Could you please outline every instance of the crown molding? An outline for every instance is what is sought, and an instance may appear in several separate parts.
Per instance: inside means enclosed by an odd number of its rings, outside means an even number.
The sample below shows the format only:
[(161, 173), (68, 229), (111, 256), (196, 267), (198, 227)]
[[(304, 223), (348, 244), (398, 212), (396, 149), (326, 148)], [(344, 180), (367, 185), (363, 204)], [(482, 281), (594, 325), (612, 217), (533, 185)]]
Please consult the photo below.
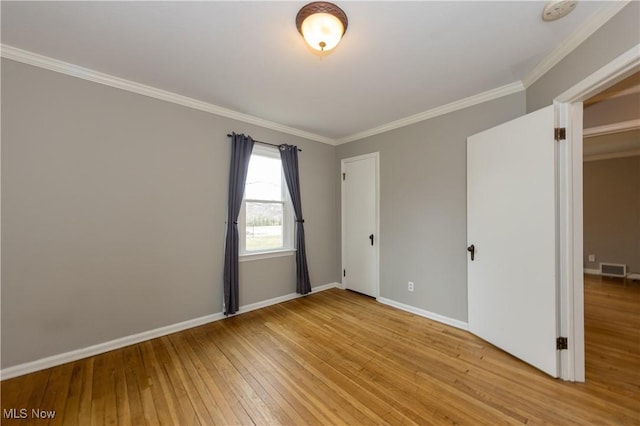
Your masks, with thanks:
[(288, 134), (301, 137), (334, 146), (402, 127), (452, 112), (464, 108), (524, 90), (522, 82), (516, 82), (460, 100), (374, 128), (345, 137), (337, 140), (276, 123), (171, 92), (86, 68), (4, 44), (0, 44), (0, 56), (8, 59), (101, 84), (195, 109)]
[(583, 137), (586, 138), (599, 136), (622, 132), (632, 130), (640, 129), (640, 119), (632, 120), (605, 125), (587, 128), (583, 130)]
[(600, 28), (603, 25), (624, 8), (632, 0), (621, 0), (615, 1), (605, 2), (591, 18), (573, 32), (570, 36), (548, 55), (528, 74), (523, 78), (522, 82), (525, 88), (529, 87), (539, 79)]
[(0, 56), (9, 59), (123, 90), (158, 99), (269, 129), (335, 146), (354, 141), (406, 126), (525, 90), (559, 62), (598, 29), (628, 4), (631, 0), (622, 0), (613, 2), (607, 2), (595, 13), (593, 18), (579, 28), (522, 80), (416, 114), (360, 132), (337, 139), (333, 139), (232, 110), (209, 103), (86, 68), (4, 44), (0, 44)]
[(637, 44), (608, 63), (598, 70), (556, 97), (553, 101), (562, 103), (573, 102), (582, 102), (601, 91), (606, 87), (619, 81), (638, 71), (640, 67), (640, 44)]
[(453, 112), (472, 106), (526, 90), (521, 82), (517, 81), (491, 90), (456, 101), (413, 115), (379, 126), (342, 138), (336, 140), (338, 145), (361, 139), (413, 124), (439, 116)]
[(0, 44), (0, 56), (12, 60), (97, 83), (191, 108), (273, 130), (331, 145), (336, 145), (336, 140), (326, 137), (235, 111), (209, 103), (143, 84), (135, 82), (86, 68), (4, 44)]
[(607, 89), (603, 92), (588, 99), (588, 102), (584, 101), (584, 105), (587, 106), (602, 102), (606, 102), (611, 100), (633, 95), (640, 93), (640, 84), (615, 92), (607, 93)]
[(640, 149), (637, 150), (631, 150), (619, 152), (603, 154), (589, 155), (585, 155), (583, 159), (584, 163), (585, 162), (604, 160), (622, 158), (630, 157), (635, 156), (640, 156)]

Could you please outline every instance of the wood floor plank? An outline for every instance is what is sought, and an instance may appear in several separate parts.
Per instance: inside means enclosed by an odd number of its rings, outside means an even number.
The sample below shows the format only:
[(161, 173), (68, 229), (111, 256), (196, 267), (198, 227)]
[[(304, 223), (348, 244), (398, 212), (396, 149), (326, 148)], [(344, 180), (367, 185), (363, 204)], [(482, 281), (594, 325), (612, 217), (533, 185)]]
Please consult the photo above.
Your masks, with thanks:
[[(35, 403), (39, 405), (41, 399), (46, 389), (51, 372), (49, 368), (48, 370), (39, 371), (22, 377), (18, 380), (3, 381), (1, 390), (2, 414), (1, 425), (20, 425), (30, 418), (32, 408), (37, 408), (38, 406), (30, 405)], [(5, 382), (9, 385), (5, 387)]]
[[(390, 423), (413, 422), (420, 424), (429, 424), (428, 420), (422, 417), (414, 410), (410, 408), (411, 400), (405, 395), (400, 399), (392, 397), (391, 388), (380, 383), (374, 387), (361, 385), (368, 380), (363, 378), (363, 372), (365, 365), (375, 357), (375, 353), (371, 352), (362, 354), (357, 354), (357, 349), (351, 342), (333, 341), (326, 336), (322, 337), (316, 333), (313, 339), (308, 339), (307, 336), (296, 338), (296, 333), (289, 329), (278, 324), (271, 323), (266, 325), (281, 339), (287, 339), (300, 350), (298, 356), (303, 357), (315, 357), (317, 361), (311, 365), (319, 365), (318, 372), (313, 371), (314, 376), (324, 377), (332, 382), (340, 382), (343, 395), (351, 395), (358, 401), (375, 401), (375, 403), (363, 405), (359, 404), (359, 409), (371, 417), (371, 421), (381, 418)], [(328, 354), (324, 351), (328, 347), (332, 348)], [(323, 357), (327, 357), (328, 362), (323, 362)], [(290, 346), (288, 352), (295, 353)], [(403, 405), (406, 409), (402, 410)]]
[(141, 395), (139, 390), (143, 377), (138, 377), (144, 373), (137, 370), (133, 360), (138, 349), (137, 345), (133, 345), (122, 349), (124, 361), (127, 393), (129, 400), (129, 407), (132, 424), (139, 425), (146, 424), (145, 419)]
[(201, 420), (198, 416), (195, 406), (189, 395), (193, 391), (188, 388), (189, 385), (185, 378), (182, 363), (180, 357), (175, 351), (173, 345), (170, 340), (168, 335), (158, 340), (159, 344), (151, 343), (159, 355), (159, 359), (163, 360), (163, 368), (162, 375), (167, 378), (162, 380), (159, 379), (160, 383), (166, 382), (165, 388), (171, 389), (171, 394), (167, 395), (167, 399), (172, 405), (175, 404), (176, 409), (175, 411), (180, 413), (181, 417), (180, 421), (190, 424), (197, 425), (202, 424)]
[(119, 353), (116, 351), (112, 351), (104, 354), (106, 369), (103, 394), (104, 423), (105, 425), (114, 426), (118, 424), (118, 412), (117, 395), (116, 391), (118, 387), (118, 361)]
[(108, 365), (106, 364), (107, 354), (102, 356), (96, 357), (94, 361), (91, 401), (91, 425), (101, 425), (105, 424), (105, 396), (108, 392), (106, 385), (108, 370)]
[[(243, 347), (243, 342), (236, 340), (231, 332), (223, 329), (222, 335), (226, 344), (219, 347), (221, 351), (253, 390), (260, 398), (262, 402), (266, 405), (276, 418), (278, 423), (291, 424), (296, 421), (300, 421), (299, 415), (271, 384), (268, 380), (258, 380), (254, 374), (258, 372), (251, 366), (257, 361), (255, 356), (251, 354), (247, 357), (247, 352), (240, 351)], [(269, 371), (260, 371), (260, 376), (266, 378)], [(287, 410), (280, 410), (280, 407), (287, 408)]]
[[(343, 396), (331, 391), (327, 385), (327, 381), (323, 380), (324, 376), (318, 371), (310, 374), (307, 364), (298, 357), (293, 356), (293, 348), (288, 347), (288, 351), (283, 350), (276, 341), (268, 337), (268, 333), (264, 333), (260, 336), (256, 335), (252, 336), (251, 342), (254, 346), (256, 352), (264, 353), (275, 372), (279, 370), (294, 380), (288, 384), (293, 386), (300, 392), (314, 401), (322, 401), (323, 406), (339, 406)], [(333, 410), (324, 410), (322, 414), (331, 424), (356, 423), (362, 423), (364, 419), (361, 411), (353, 403), (337, 417)]]
[(184, 347), (187, 349), (187, 354), (189, 355), (201, 382), (207, 393), (203, 394), (203, 398), (206, 403), (215, 404), (218, 410), (224, 424), (234, 425), (250, 423), (250, 419), (242, 408), (238, 413), (234, 408), (226, 394), (223, 382), (217, 374), (212, 376), (211, 371), (206, 364), (201, 353), (200, 346), (193, 332), (183, 334), (185, 341)]
[[(222, 339), (218, 332), (211, 336), (211, 339), (202, 342), (204, 349), (203, 353), (206, 358), (219, 375), (230, 393), (235, 397), (238, 403), (238, 412), (244, 411), (253, 424), (275, 424), (276, 420), (269, 408), (246, 380), (224, 354), (219, 346), (223, 344)], [(217, 332), (221, 328), (218, 324), (214, 324), (210, 327)]]
[(152, 388), (153, 384), (150, 379), (149, 373), (145, 367), (144, 357), (143, 359), (142, 348), (149, 342), (144, 342), (134, 346), (135, 350), (131, 352), (131, 357), (128, 362), (131, 362), (137, 374), (137, 381), (140, 398), (142, 405), (142, 410), (146, 425), (157, 425), (161, 424), (156, 404), (160, 405), (163, 402), (154, 400)]
[[(585, 276), (585, 343), (587, 383), (567, 383), (550, 377), (467, 332), (383, 305), (368, 297), (342, 290), (332, 289), (128, 347), (1, 382), (2, 424), (101, 425), (188, 425), (211, 424), (235, 425), (414, 424), (640, 424), (640, 283)], [(56, 410), (54, 420), (11, 419), (11, 408)]]
[(114, 387), (117, 418), (117, 425), (127, 425), (132, 423), (130, 409), (128, 394), (126, 374), (125, 375), (124, 355), (124, 351), (113, 351), (114, 359), (113, 357), (114, 365), (114, 375), (115, 387)]
[(151, 342), (147, 341), (140, 344), (141, 356), (148, 381), (149, 387), (149, 391), (153, 400), (158, 420), (158, 425), (170, 425), (174, 424), (178, 421), (177, 417), (172, 409), (174, 401), (167, 398), (166, 388), (162, 386), (164, 379), (162, 376), (163, 371), (158, 364), (153, 350), (153, 346)]
[[(261, 354), (255, 352), (252, 348), (248, 348), (245, 342), (239, 341), (230, 348), (230, 352), (227, 356), (249, 383), (252, 383), (253, 390), (264, 392), (261, 396), (261, 400), (271, 399), (280, 406), (285, 407), (286, 411), (289, 415), (291, 422), (298, 424), (309, 423), (313, 418), (305, 408), (299, 405), (296, 406), (292, 405), (289, 398), (288, 388), (284, 388), (281, 384), (281, 378), (273, 378), (274, 370), (264, 360)], [(224, 391), (220, 390), (217, 392), (221, 393)]]
[(187, 333), (169, 335), (167, 339), (171, 344), (170, 354), (175, 357), (179, 357), (180, 363), (182, 365), (180, 377), (185, 386), (188, 398), (192, 405), (201, 424), (220, 424), (225, 421), (224, 417), (215, 400), (213, 400), (201, 377), (194, 366), (190, 354), (192, 348), (185, 342)]
[(73, 369), (71, 374), (69, 390), (65, 402), (65, 409), (59, 414), (62, 416), (64, 425), (72, 426), (79, 425), (79, 419), (81, 398), (83, 397), (84, 378), (87, 373), (86, 370), (89, 363), (89, 359), (85, 359), (72, 363)]
[[(349, 343), (343, 344), (340, 360), (336, 364), (344, 375), (358, 381), (371, 382), (378, 384), (376, 397), (380, 400), (386, 400), (389, 404), (401, 408), (401, 412), (405, 415), (413, 415), (412, 420), (424, 425), (430, 419), (419, 416), (418, 412), (440, 413), (441, 418), (435, 417), (436, 422), (450, 421), (461, 422), (472, 420), (468, 414), (471, 410), (472, 401), (466, 400), (464, 410), (443, 410), (432, 401), (422, 397), (423, 393), (429, 391), (420, 387), (415, 378), (426, 366), (414, 362), (415, 359), (420, 359), (427, 364), (432, 363), (436, 358), (430, 360), (423, 357), (416, 357), (414, 353), (407, 355), (410, 348), (406, 346), (402, 347), (400, 351), (388, 353), (383, 347), (379, 347), (374, 350), (366, 350), (367, 338), (360, 336), (354, 336), (348, 339)], [(342, 368), (346, 365), (358, 365), (357, 374), (353, 375), (353, 368)], [(499, 413), (493, 413), (492, 422), (500, 417)], [(369, 339), (375, 341), (382, 339), (369, 335)], [(439, 388), (439, 394), (447, 393), (443, 387)], [(312, 342), (300, 342), (301, 345), (310, 346)], [(447, 379), (452, 381), (456, 378), (445, 374)], [(340, 342), (331, 342), (332, 346), (337, 347)], [(400, 356), (401, 362), (396, 361)], [(415, 407), (420, 407), (416, 412)]]
[(45, 412), (51, 412), (52, 417), (45, 415), (44, 418), (49, 417), (47, 424), (52, 425), (62, 425), (64, 417), (63, 414), (66, 410), (67, 399), (73, 372), (73, 364), (69, 363), (60, 366), (60, 368), (52, 371), (44, 396), (40, 409), (45, 410)]

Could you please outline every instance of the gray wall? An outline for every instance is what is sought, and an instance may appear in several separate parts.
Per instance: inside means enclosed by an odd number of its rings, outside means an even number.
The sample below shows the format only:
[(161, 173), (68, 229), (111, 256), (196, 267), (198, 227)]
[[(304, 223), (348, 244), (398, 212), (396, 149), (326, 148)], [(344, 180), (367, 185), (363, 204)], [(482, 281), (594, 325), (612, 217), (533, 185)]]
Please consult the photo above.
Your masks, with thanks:
[(634, 46), (640, 43), (640, 2), (632, 1), (584, 42), (537, 81), (527, 89), (527, 112), (531, 112), (552, 104), (553, 99)]
[(634, 120), (640, 118), (640, 93), (635, 93), (630, 95), (609, 99), (584, 107), (583, 112), (583, 127), (587, 128), (606, 125)]
[[(626, 264), (629, 272), (640, 273), (640, 156), (584, 162), (584, 262), (585, 268), (599, 269), (599, 262)], [(588, 254), (596, 254), (596, 262), (588, 262)]]
[[(226, 135), (230, 131), (248, 133), (258, 140), (298, 144), (303, 150), (300, 157), (301, 181), (312, 286), (339, 281), (338, 245), (339, 209), (335, 177), (339, 172), (334, 147), (3, 59), (2, 67), (2, 368), (222, 311), (222, 272), (230, 143)], [(293, 255), (288, 257), (241, 263), (241, 305), (295, 292)]]
[[(380, 226), (380, 296), (461, 321), (467, 321), (466, 232), (466, 137), (524, 114), (525, 110), (524, 92), (521, 92), (402, 128), (339, 146), (337, 150), (338, 160), (372, 152), (380, 152), (381, 209)], [(411, 294), (407, 290), (407, 281), (415, 282), (415, 291)]]

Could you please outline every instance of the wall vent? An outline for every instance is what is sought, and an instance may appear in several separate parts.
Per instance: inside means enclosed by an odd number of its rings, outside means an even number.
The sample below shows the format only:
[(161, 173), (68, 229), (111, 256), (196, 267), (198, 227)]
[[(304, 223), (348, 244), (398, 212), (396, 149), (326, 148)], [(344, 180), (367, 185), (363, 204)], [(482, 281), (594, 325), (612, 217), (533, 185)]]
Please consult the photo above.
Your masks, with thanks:
[(600, 263), (600, 272), (602, 276), (619, 277), (626, 277), (626, 265), (622, 264), (604, 263)]

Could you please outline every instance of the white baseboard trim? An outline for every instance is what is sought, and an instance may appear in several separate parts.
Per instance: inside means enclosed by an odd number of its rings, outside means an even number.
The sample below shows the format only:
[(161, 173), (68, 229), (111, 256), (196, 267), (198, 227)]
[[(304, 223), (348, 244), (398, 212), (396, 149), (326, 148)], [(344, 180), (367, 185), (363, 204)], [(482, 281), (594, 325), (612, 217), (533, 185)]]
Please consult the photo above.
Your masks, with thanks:
[(127, 346), (187, 329), (195, 327), (225, 318), (222, 312), (213, 314), (143, 332), (127, 336), (102, 343), (33, 361), (6, 368), (0, 371), (0, 379), (4, 380), (30, 373), (66, 363), (89, 357)]
[[(92, 356), (107, 352), (127, 346), (156, 338), (202, 325), (224, 319), (225, 315), (219, 312), (190, 320), (127, 336), (91, 346), (21, 364), (0, 370), (0, 380), (5, 380)], [(240, 306), (237, 315), (298, 298), (303, 296), (296, 293), (286, 295), (247, 305)], [(338, 282), (312, 287), (312, 293), (322, 291), (341, 286)]]
[[(585, 268), (584, 271), (585, 274), (595, 275), (600, 276), (602, 275), (599, 269), (589, 269)], [(636, 273), (627, 273), (627, 275), (623, 278), (634, 280), (640, 280), (640, 274)]]
[(343, 288), (341, 283), (333, 282), (335, 283), (331, 283), (315, 287), (312, 287), (312, 293), (323, 291), (333, 288), (338, 288), (342, 289)]
[[(286, 295), (262, 301), (247, 305), (240, 306), (239, 311), (233, 316), (238, 315), (269, 306), (277, 304), (298, 298), (302, 297), (304, 296), (296, 293), (291, 293)], [(326, 290), (333, 288), (339, 287), (341, 285), (337, 283), (330, 283), (328, 284), (312, 287), (312, 291), (311, 294)]]
[(468, 324), (469, 323), (454, 319), (435, 313), (419, 308), (408, 305), (388, 299), (380, 297), (377, 298), (378, 303), (379, 302), (414, 314), (420, 316), (451, 326), (467, 331), (468, 331)]

